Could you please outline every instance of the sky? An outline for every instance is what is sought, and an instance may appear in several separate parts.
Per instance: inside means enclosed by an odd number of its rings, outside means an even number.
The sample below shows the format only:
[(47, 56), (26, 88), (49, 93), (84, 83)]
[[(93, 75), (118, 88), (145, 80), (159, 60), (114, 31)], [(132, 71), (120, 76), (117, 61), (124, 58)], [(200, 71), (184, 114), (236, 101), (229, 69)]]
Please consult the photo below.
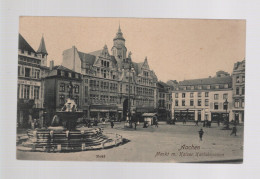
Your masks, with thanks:
[(123, 35), (126, 40), (126, 46), (127, 50), (132, 52), (132, 60), (135, 62), (143, 62), (147, 56), (149, 66), (155, 73), (159, 80), (166, 82), (169, 80), (175, 80), (180, 81), (190, 79), (213, 77), (217, 71), (221, 70), (232, 73), (234, 63), (245, 59), (246, 27), (246, 20), (220, 20), (186, 19), (155, 19), (133, 18), (100, 18), (66, 17), (20, 17), (19, 32), (37, 52), (42, 35), (44, 38), (48, 55), (48, 62), (54, 60), (55, 65), (60, 65), (62, 61), (62, 52), (67, 49), (76, 46), (79, 51), (86, 53), (102, 49), (105, 43), (110, 51), (113, 45), (113, 40), (120, 25)]

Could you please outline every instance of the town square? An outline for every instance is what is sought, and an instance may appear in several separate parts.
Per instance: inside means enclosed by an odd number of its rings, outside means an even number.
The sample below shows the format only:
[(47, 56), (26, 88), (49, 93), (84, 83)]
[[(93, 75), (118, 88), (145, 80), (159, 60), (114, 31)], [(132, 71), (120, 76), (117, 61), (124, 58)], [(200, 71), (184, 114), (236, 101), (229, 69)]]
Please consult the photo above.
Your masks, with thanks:
[[(17, 159), (24, 160), (53, 160), (96, 161), (153, 162), (220, 162), (241, 163), (243, 159), (244, 112), (245, 94), (245, 20), (213, 20), (209, 21), (177, 19), (157, 19), (75, 18), (39, 17), (21, 17), (18, 50), (17, 118)], [(54, 28), (61, 29), (60, 35)], [(207, 35), (205, 39), (202, 34)]]

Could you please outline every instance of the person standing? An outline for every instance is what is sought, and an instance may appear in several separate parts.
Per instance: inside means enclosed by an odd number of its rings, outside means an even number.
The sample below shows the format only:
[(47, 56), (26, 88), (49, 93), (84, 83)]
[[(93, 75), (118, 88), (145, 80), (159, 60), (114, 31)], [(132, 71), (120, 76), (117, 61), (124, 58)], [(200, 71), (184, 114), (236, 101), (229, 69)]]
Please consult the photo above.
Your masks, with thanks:
[(204, 132), (202, 128), (201, 127), (200, 131), (198, 131), (200, 139), (201, 142), (202, 140), (202, 139)]
[(232, 129), (232, 131), (230, 135), (231, 136), (233, 134), (236, 136), (237, 129), (235, 125)]
[(114, 126), (114, 123), (111, 119), (111, 128), (115, 127)]
[(135, 129), (136, 131), (137, 124), (136, 120), (134, 123)]

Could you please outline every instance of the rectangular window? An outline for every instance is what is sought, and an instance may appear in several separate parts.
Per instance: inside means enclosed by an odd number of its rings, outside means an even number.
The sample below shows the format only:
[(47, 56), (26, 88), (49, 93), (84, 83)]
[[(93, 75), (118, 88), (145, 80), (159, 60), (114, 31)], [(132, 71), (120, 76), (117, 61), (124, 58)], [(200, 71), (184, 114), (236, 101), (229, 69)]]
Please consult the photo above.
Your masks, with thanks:
[(236, 83), (239, 83), (240, 82), (239, 77), (238, 75), (236, 78)]
[(195, 93), (190, 93), (190, 98), (193, 98), (194, 94)]
[(24, 88), (24, 97), (25, 99), (29, 99), (30, 87), (29, 85), (25, 85)]
[(236, 99), (235, 102), (235, 108), (239, 108), (240, 107), (240, 103), (239, 99)]
[(175, 98), (178, 98), (178, 93), (175, 93)]
[(65, 85), (66, 84), (62, 83), (60, 85), (59, 91), (61, 92), (65, 92)]
[(182, 93), (182, 98), (185, 98), (185, 93)]
[(63, 71), (61, 71), (61, 76), (65, 76), (65, 72)]
[(245, 89), (246, 88), (242, 87), (242, 95), (246, 94), (245, 93)]
[(245, 76), (242, 76), (242, 82), (245, 82)]
[(205, 106), (209, 106), (209, 100), (207, 99), (205, 99)]
[(236, 95), (239, 95), (239, 87), (237, 87), (236, 90)]
[(190, 100), (190, 106), (193, 106), (194, 105), (194, 101), (192, 100)]
[(31, 75), (31, 68), (25, 68), (25, 77), (30, 77)]
[(210, 89), (212, 87), (209, 85), (207, 85), (207, 89)]
[(205, 92), (205, 97), (209, 97), (209, 92)]
[(241, 105), (244, 109), (244, 99), (242, 99), (242, 103)]
[(226, 84), (225, 83), (224, 88), (228, 88), (228, 84)]
[(182, 106), (185, 106), (185, 100), (182, 100)]
[(35, 99), (39, 99), (39, 91), (40, 87), (38, 86), (34, 86), (34, 97)]
[(198, 97), (201, 97), (201, 92), (198, 92)]
[(178, 106), (178, 100), (175, 100), (175, 106)]
[(38, 79), (40, 78), (40, 70), (36, 69), (35, 70), (35, 78)]
[(201, 106), (201, 99), (198, 99), (198, 106)]
[(214, 94), (214, 100), (218, 100), (219, 99), (219, 95), (218, 94)]
[(218, 110), (218, 103), (214, 103), (214, 109), (217, 110)]
[(228, 94), (223, 94), (223, 99), (228, 99)]

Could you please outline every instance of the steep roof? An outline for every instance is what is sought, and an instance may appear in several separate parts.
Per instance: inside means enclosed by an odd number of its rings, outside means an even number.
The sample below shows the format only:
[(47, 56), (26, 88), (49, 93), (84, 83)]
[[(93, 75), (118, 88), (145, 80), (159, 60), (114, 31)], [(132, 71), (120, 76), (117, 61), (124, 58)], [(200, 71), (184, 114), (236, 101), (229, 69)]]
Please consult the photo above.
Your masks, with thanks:
[(61, 70), (75, 73), (78, 73), (65, 67), (61, 65), (57, 65), (59, 66), (54, 66), (53, 69), (56, 70)]
[(32, 53), (37, 53), (35, 51), (24, 38), (19, 32), (19, 40), (18, 49), (22, 50), (23, 51), (28, 51), (29, 53), (34, 52)]
[(232, 77), (230, 76), (226, 76), (224, 77), (205, 78), (201, 79), (187, 80), (181, 81), (179, 82), (179, 86), (184, 86), (199, 85), (203, 85), (220, 84), (225, 84), (232, 83)]
[(89, 63), (87, 64), (93, 65), (95, 61), (96, 57), (97, 56), (85, 53), (78, 51), (79, 56), (82, 62)]
[(45, 44), (43, 36), (42, 36), (39, 48), (38, 47), (37, 53), (47, 54), (48, 55)]
[(135, 70), (137, 74), (141, 73), (141, 69), (143, 65), (144, 62), (138, 62), (140, 63), (132, 62)]

